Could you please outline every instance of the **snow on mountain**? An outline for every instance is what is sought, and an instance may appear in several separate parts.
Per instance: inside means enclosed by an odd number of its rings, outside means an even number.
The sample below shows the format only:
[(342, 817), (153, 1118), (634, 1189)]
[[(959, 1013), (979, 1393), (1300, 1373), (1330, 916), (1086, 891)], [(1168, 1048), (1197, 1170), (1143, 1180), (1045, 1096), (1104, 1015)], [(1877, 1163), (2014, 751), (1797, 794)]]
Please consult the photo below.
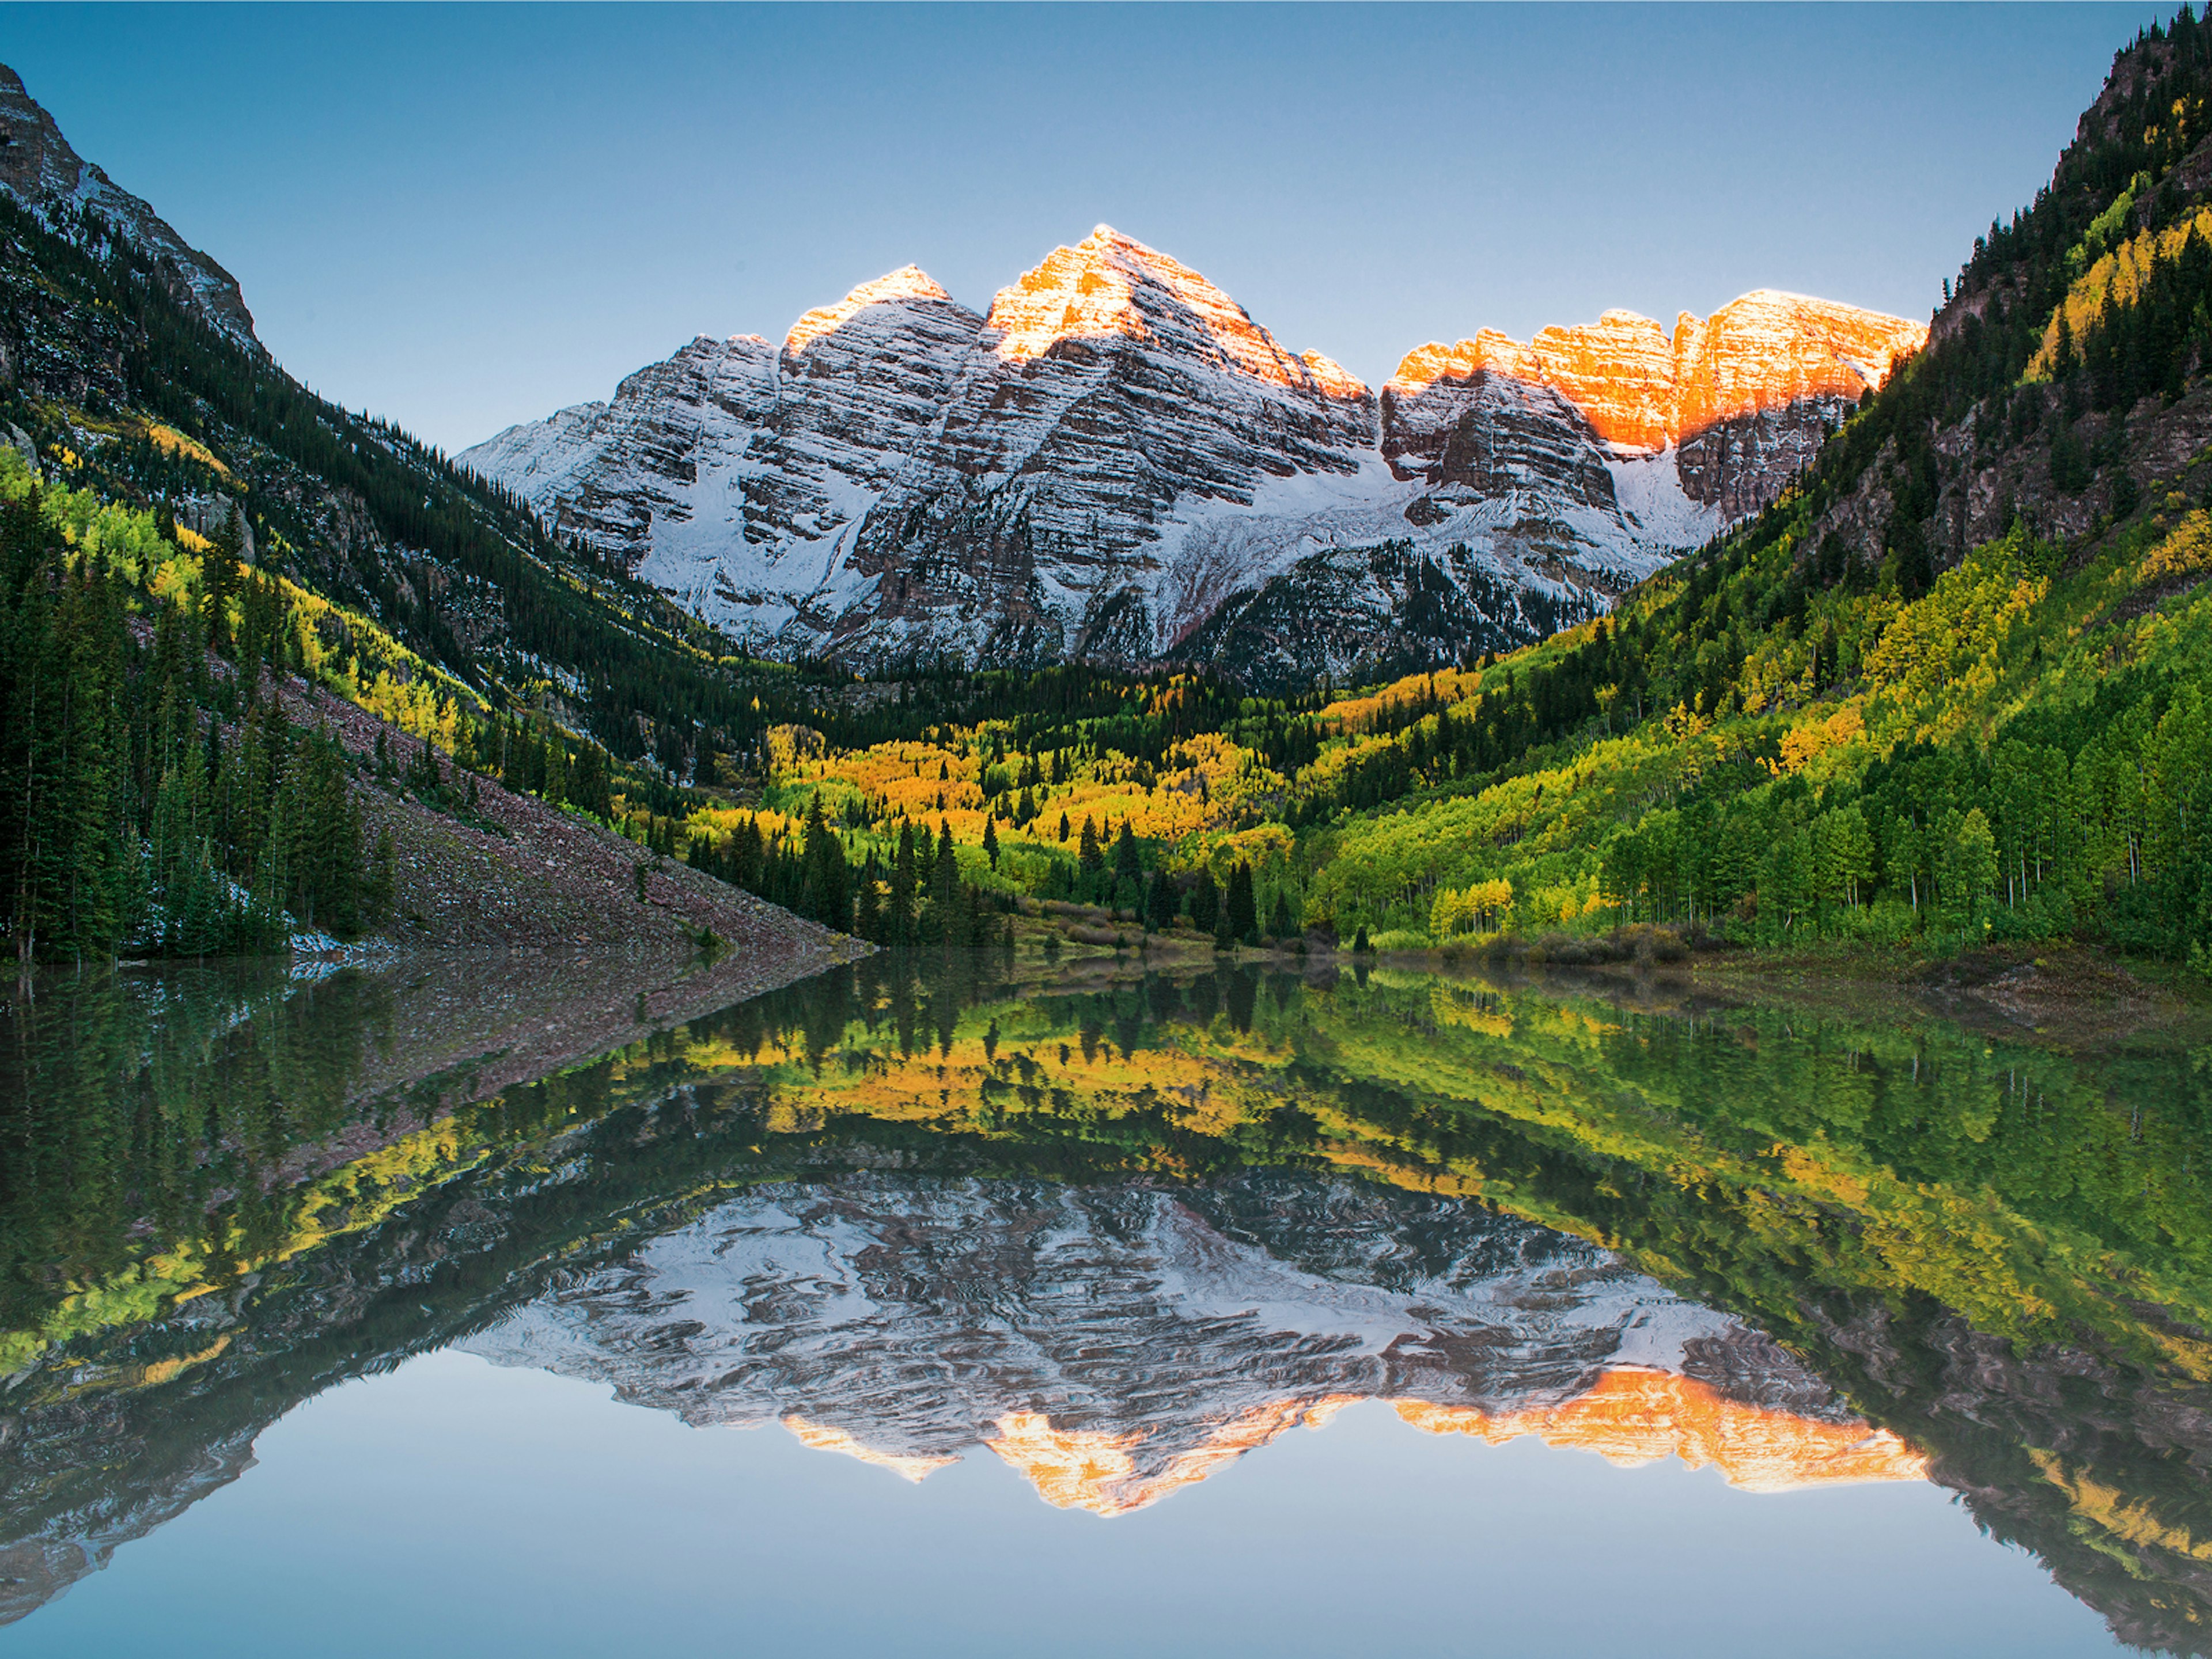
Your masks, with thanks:
[(1715, 1463), (1740, 1483), (1767, 1489), (1816, 1480), (1912, 1477), (1918, 1461), (1860, 1421), (1781, 1350), (1729, 1317), (1684, 1301), (1589, 1245), (1478, 1209), (1338, 1182), (1255, 1176), (1227, 1188), (1187, 1192), (871, 1177), (750, 1193), (526, 1306), (463, 1346), (498, 1363), (534, 1366), (611, 1385), (623, 1400), (670, 1411), (696, 1426), (784, 1425), (808, 1444), (864, 1458), (915, 1480), (981, 1447), (1021, 1469), (1049, 1502), (1115, 1515), (1143, 1507), (1301, 1423), (1316, 1423), (1354, 1399), (1387, 1398), (1419, 1427), (1499, 1438), (1534, 1432), (1630, 1462), (1674, 1453)]
[(1846, 406), (1925, 337), (1919, 325), (1765, 290), (1665, 332), (1652, 320), (1615, 310), (1587, 328), (1545, 330), (1526, 346), (1492, 331), (1410, 353), (1380, 396), (1317, 351), (1293, 355), (1203, 276), (1103, 225), (1002, 289), (980, 318), (910, 266), (802, 317), (777, 351), (757, 337), (699, 342), (623, 382), (611, 404), (585, 404), (501, 433), (461, 459), (522, 495), (561, 529), (621, 556), (699, 614), (758, 648), (878, 665), (921, 654), (1004, 663), (1085, 657), (1133, 664), (1185, 655), (1237, 635), (1233, 617), (1260, 606), (1332, 635), (1348, 665), (1412, 629), (1397, 600), (1330, 578), (1354, 549), (1407, 554), (1457, 594), (1452, 638), (1401, 640), (1416, 650), (1498, 648), (1606, 608), (1619, 592), (1771, 498)]
[(216, 330), (257, 353), (263, 351), (235, 278), (207, 255), (192, 248), (143, 200), (118, 187), (99, 167), (85, 162), (70, 146), (50, 114), (31, 98), (15, 72), (0, 64), (0, 191), (65, 235), (74, 234), (76, 216), (89, 208), (152, 258), (177, 300)]

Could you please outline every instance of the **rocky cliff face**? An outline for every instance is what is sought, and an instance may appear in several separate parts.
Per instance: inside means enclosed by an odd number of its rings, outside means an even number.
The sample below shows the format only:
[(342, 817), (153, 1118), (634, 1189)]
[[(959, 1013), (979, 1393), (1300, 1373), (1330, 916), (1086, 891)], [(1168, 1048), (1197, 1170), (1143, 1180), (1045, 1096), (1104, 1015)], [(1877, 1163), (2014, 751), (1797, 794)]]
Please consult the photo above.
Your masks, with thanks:
[(1431, 343), (1407, 356), (1383, 392), (1384, 453), (1397, 475), (1478, 493), (1522, 483), (1528, 474), (1564, 480), (1568, 498), (1585, 506), (1605, 506), (1601, 465), (1669, 457), (1680, 495), (1723, 523), (1748, 515), (1771, 501), (1852, 404), (1926, 340), (1925, 325), (1820, 300), (1760, 289), (1703, 319), (1681, 313), (1670, 338), (1656, 322), (1626, 311), (1607, 311), (1594, 326), (1545, 329), (1527, 346), (1490, 330), (1449, 347)]
[[(1324, 671), (1343, 673), (1396, 651), (1416, 658), (1501, 647), (1603, 608), (1620, 590), (1771, 497), (1842, 410), (1923, 337), (1918, 325), (1827, 302), (1761, 291), (1674, 331), (1624, 311), (1522, 344), (1493, 332), (1411, 353), (1380, 397), (1318, 352), (1291, 353), (1202, 275), (1104, 226), (1004, 289), (979, 318), (911, 266), (803, 317), (778, 349), (757, 337), (700, 341), (625, 381), (611, 404), (583, 405), (501, 434), (462, 458), (599, 549), (618, 553), (696, 611), (759, 647), (873, 664), (946, 653), (973, 661), (1183, 659), (1223, 647), (1246, 611), (1283, 612)], [(1377, 623), (1377, 595), (1320, 579), (1349, 551), (1385, 549), (1424, 568), (1456, 597), (1432, 611), (1452, 624), (1432, 637), (1409, 617)]]
[(193, 249), (142, 199), (116, 185), (99, 167), (86, 162), (74, 152), (47, 112), (32, 100), (15, 72), (0, 64), (0, 191), (55, 228), (66, 230), (74, 216), (88, 207), (149, 254), (167, 278), (170, 291), (181, 305), (238, 344), (262, 351), (236, 279), (207, 255)]

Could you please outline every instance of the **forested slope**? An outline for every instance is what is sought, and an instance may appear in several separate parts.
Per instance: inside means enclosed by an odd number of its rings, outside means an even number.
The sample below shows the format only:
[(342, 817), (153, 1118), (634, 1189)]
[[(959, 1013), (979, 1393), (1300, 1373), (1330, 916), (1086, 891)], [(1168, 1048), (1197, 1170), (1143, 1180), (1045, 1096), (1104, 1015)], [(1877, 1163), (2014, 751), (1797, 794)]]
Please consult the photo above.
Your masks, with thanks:
[[(1922, 352), (1866, 400), (1771, 509), (1627, 595), (1615, 611), (1522, 652), (1348, 697), (1244, 698), (1203, 676), (1103, 678), (993, 679), (916, 711), (896, 740), (850, 750), (833, 733), (795, 730), (782, 740), (764, 817), (694, 819), (701, 850), (725, 859), (794, 828), (816, 797), (886, 878), (876, 919), (907, 915), (896, 848), (909, 825), (951, 832), (963, 872), (990, 885), (1113, 902), (1249, 939), (1301, 927), (1407, 947), (1506, 935), (1573, 939), (1641, 921), (1769, 946), (1838, 938), (1944, 950), (1990, 939), (2074, 936), (2203, 965), (2212, 934), (2212, 34), (2186, 10), (2117, 55), (2107, 86), (2035, 203), (1978, 240)], [(1251, 893), (1231, 923), (1218, 897), (1237, 879)]]
[[(161, 778), (230, 764), (228, 690), (187, 673), (200, 738), (147, 760), (151, 720), (125, 732), (120, 700), (158, 712), (164, 650), (282, 664), (390, 716), (460, 764), (622, 825), (647, 847), (884, 943), (985, 939), (1017, 896), (1085, 900), (1230, 943), (1300, 933), (1410, 948), (1519, 939), (1570, 956), (1630, 922), (1768, 947), (1838, 939), (1942, 951), (1990, 939), (2076, 937), (2173, 961), (2212, 964), (2212, 34), (2187, 11), (2130, 45), (2036, 202), (1978, 240), (1920, 353), (1866, 399), (1773, 507), (1624, 597), (1615, 611), (1522, 651), (1359, 692), (1250, 696), (1209, 673), (920, 674), (883, 684), (720, 656), (649, 594), (552, 541), (515, 503), (394, 432), (323, 403), (182, 310), (126, 241), (15, 212), (0, 250), (15, 382), (3, 407), (44, 471), (38, 508), (13, 520), (9, 708), (52, 710), (70, 673), (108, 687), (108, 750), (130, 744), (131, 792), (110, 787), (99, 743), (68, 742), (83, 775), (52, 774), (88, 848), (128, 820), (153, 872), (114, 874), (124, 896), (161, 887)], [(0, 877), (48, 946), (131, 933), (54, 918), (88, 915), (73, 859), (12, 852)], [(267, 881), (261, 856), (214, 830), (207, 844), (234, 901)], [(5, 723), (50, 748), (67, 726), (46, 712)], [(74, 605), (50, 663), (29, 643)], [(166, 897), (136, 911), (144, 924), (185, 908)]]
[[(345, 936), (382, 925), (388, 886), (362, 823), (358, 770), (326, 737), (285, 730), (276, 678), (302, 676), (378, 713), (418, 741), (410, 757), (380, 757), (376, 781), (438, 811), (465, 812), (472, 768), (649, 839), (646, 823), (750, 755), (767, 726), (795, 717), (823, 720), (821, 694), (848, 678), (750, 662), (647, 589), (553, 539), (524, 507), (397, 428), (317, 398), (261, 350), (241, 306), (212, 316), (179, 276), (177, 238), (142, 204), (113, 188), (56, 198), (10, 173), (0, 194), (0, 947), (21, 959), (261, 948), (298, 931)], [(45, 116), (20, 94), (1, 113), (11, 145)], [(48, 122), (30, 135), (52, 150), (61, 143)]]

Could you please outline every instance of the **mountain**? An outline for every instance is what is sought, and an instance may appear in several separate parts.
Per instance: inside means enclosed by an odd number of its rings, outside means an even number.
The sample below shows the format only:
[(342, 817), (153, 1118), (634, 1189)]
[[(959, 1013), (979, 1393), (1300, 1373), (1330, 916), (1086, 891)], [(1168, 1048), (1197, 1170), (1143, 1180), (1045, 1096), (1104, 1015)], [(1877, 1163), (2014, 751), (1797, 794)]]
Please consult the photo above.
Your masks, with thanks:
[[(391, 423), (336, 406), (289, 377), (259, 342), (234, 278), (137, 198), (79, 156), (13, 73), (0, 68), (0, 948), (20, 958), (259, 948), (380, 927), (418, 940), (491, 938), (501, 915), (537, 932), (548, 920), (537, 862), (518, 863), (478, 805), (484, 775), (601, 820), (586, 860), (614, 880), (580, 901), (617, 930), (634, 928), (641, 858), (672, 851), (665, 815), (788, 720), (836, 724), (821, 706), (824, 676), (747, 663), (659, 592), (548, 532), (527, 506)], [(422, 848), (452, 833), (489, 858), (471, 873)]]
[[(1379, 949), (1538, 952), (1555, 962), (1739, 947), (1864, 951), (1878, 975), (1958, 974), (2033, 1018), (2075, 977), (2142, 1008), (2155, 993), (2107, 969), (2055, 966), (2045, 948), (2068, 939), (2206, 975), (2212, 967), (2212, 28), (2188, 12), (2126, 47), (2035, 201), (1974, 241), (1922, 349), (1886, 360), (1909, 332), (1873, 333), (1814, 303), (1759, 295), (1673, 332), (1620, 315), (1520, 346), (1495, 335), (1417, 353), (1377, 398), (1381, 453), (1408, 501), (1449, 520), (1549, 490), (1573, 513), (1663, 470), (1674, 501), (1717, 519), (1759, 499), (1811, 452), (1767, 505), (1585, 620), (1539, 605), (1471, 540), (1435, 551), (1410, 538), (1317, 550), (1223, 602), (1177, 648), (1286, 698), (1242, 707), (1188, 684), (1134, 684), (1109, 699), (1103, 671), (1063, 669), (1012, 693), (996, 678), (904, 739), (839, 753), (835, 741), (770, 780), (766, 803), (789, 817), (818, 797), (854, 826), (854, 853), (890, 868), (903, 819), (947, 825), (966, 854), (1036, 898), (1143, 908), (1151, 923), (1311, 950), (1363, 937)], [(1320, 678), (1394, 640), (1485, 642), (1491, 619), (1513, 605), (1565, 624), (1551, 638), (1490, 660), (1425, 672), (1415, 652), (1363, 660), (1413, 671), (1371, 691), (1332, 697)], [(1243, 868), (1254, 902), (1222, 930), (1218, 893)], [(1083, 857), (1086, 821), (1094, 843), (1128, 830), (1132, 858)]]
[(1917, 324), (1764, 290), (1674, 330), (1625, 312), (1522, 345), (1492, 332), (1413, 352), (1378, 395), (1319, 352), (1291, 353), (1222, 290), (1176, 260), (1103, 225), (1005, 288), (980, 317), (910, 265), (802, 318), (778, 347), (757, 336), (698, 341), (624, 380), (614, 398), (504, 431), (459, 459), (756, 649), (872, 665), (944, 654), (970, 663), (1219, 661), (1249, 679), (1355, 671), (1397, 656), (1449, 659), (1523, 642), (1602, 610), (1626, 587), (1771, 499), (1826, 433), (1925, 337)]
[(191, 247), (142, 199), (118, 187), (100, 167), (86, 162), (75, 153), (48, 112), (30, 98), (19, 76), (0, 64), (0, 191), (55, 229), (66, 231), (94, 219), (119, 234), (149, 260), (167, 294), (183, 308), (235, 345), (265, 356), (236, 279), (210, 257)]
[[(785, 674), (756, 681), (718, 659), (726, 647), (656, 592), (550, 535), (526, 506), (393, 425), (322, 399), (283, 371), (260, 343), (234, 277), (76, 151), (15, 73), (0, 65), (0, 434), (33, 461), (46, 486), (88, 491), (100, 501), (210, 535), (238, 508), (242, 552), (453, 675), (468, 714), (524, 710), (663, 778), (710, 727), (723, 750), (741, 748), (775, 720), (812, 711), (811, 689)], [(197, 574), (197, 553), (179, 545), (180, 570)]]

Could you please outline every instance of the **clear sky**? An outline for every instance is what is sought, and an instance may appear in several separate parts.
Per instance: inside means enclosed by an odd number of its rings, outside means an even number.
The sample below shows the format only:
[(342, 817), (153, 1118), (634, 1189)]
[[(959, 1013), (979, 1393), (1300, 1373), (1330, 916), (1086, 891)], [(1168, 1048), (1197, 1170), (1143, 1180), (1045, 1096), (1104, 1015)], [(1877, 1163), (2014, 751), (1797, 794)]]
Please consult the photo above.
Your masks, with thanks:
[(781, 335), (801, 311), (911, 260), (976, 308), (1054, 246), (1107, 222), (1205, 271), (1291, 349), (1320, 349), (1376, 385), (1414, 345), (1497, 326), (1517, 336), (1621, 306), (1665, 319), (1773, 286), (1924, 317), (1988, 222), (2032, 199), (2118, 47), (2168, 5), (2076, 7), (0, 7), (0, 51), (80, 150), (237, 274), (269, 347), (316, 389), (454, 449), (562, 404), (608, 395), (618, 378), (701, 333)]

